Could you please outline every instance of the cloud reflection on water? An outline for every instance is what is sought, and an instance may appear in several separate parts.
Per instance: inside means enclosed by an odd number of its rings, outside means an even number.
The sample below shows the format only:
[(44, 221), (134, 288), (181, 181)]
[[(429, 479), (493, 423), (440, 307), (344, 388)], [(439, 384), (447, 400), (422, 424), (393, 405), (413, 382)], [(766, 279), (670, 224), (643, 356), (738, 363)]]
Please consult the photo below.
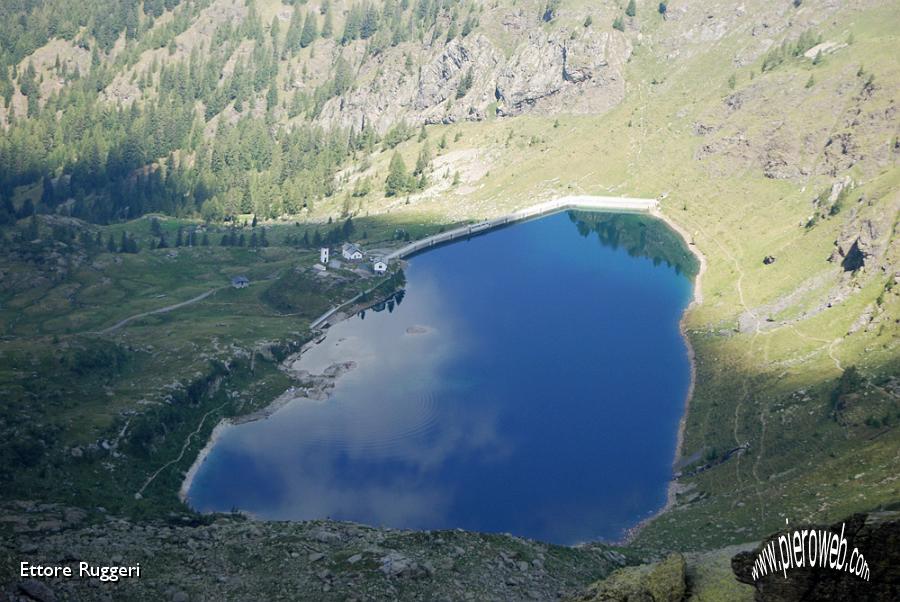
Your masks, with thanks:
[[(454, 493), (454, 486), (428, 477), (449, 459), (477, 454), (480, 462), (490, 462), (511, 454), (511, 443), (499, 435), (497, 409), (490, 403), (464, 407), (446, 393), (446, 381), (458, 380), (464, 389), (466, 374), (443, 374), (448, 364), (466, 352), (467, 337), (452, 308), (447, 307), (434, 281), (424, 280), (413, 287), (417, 303), (399, 306), (392, 314), (369, 312), (365, 320), (354, 318), (333, 327), (324, 342), (308, 351), (295, 367), (317, 374), (335, 363), (353, 361), (357, 367), (339, 378), (330, 398), (324, 401), (296, 399), (267, 419), (229, 429), (217, 443), (218, 449), (252, 460), (253, 470), (270, 483), (278, 483), (278, 493), (249, 506), (242, 504), (240, 492), (221, 491), (226, 500), (237, 492), (233, 502), (239, 508), (273, 519), (299, 519), (345, 515), (372, 524), (425, 526), (443, 522)], [(366, 467), (349, 482), (345, 472), (348, 463)], [(439, 397), (434, 396), (435, 383), (443, 379), (445, 392)], [(206, 481), (207, 474), (199, 474), (197, 480)]]

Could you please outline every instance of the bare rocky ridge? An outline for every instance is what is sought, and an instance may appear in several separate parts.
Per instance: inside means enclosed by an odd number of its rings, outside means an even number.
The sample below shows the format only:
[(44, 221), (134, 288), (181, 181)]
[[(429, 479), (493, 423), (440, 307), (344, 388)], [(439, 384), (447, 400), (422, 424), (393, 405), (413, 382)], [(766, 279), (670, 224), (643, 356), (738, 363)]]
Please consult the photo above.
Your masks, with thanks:
[[(466, 38), (458, 38), (432, 51), (434, 56), (422, 66), (417, 76), (404, 71), (402, 49), (369, 59), (361, 66), (360, 81), (366, 82), (339, 98), (332, 99), (325, 105), (320, 118), (326, 125), (360, 129), (367, 124), (382, 132), (398, 121), (432, 124), (484, 119), (493, 115), (510, 116), (532, 111), (546, 113), (564, 110), (570, 113), (603, 113), (621, 102), (625, 93), (624, 67), (633, 50), (630, 41), (620, 33), (588, 29), (575, 35), (565, 29), (549, 32), (538, 29), (527, 32), (509, 59), (484, 35), (474, 34)], [(459, 83), (471, 73), (472, 86), (463, 94)]]

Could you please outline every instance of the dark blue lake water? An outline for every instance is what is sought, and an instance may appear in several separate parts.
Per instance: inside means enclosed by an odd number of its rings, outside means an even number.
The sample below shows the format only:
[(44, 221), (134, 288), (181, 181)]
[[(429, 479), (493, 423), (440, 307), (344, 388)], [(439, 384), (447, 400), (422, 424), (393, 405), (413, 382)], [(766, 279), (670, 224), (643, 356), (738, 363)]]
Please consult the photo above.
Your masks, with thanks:
[(267, 419), (227, 428), (201, 466), (189, 492), (189, 504), (201, 511), (240, 509), (268, 519), (334, 518), (394, 527), (429, 529), (454, 528), (509, 533), (559, 543), (615, 538), (663, 505), (689, 380), (689, 360), (677, 323), (690, 298), (694, 259), (673, 232), (658, 220), (638, 215), (570, 212), (516, 225), (420, 254), (409, 261), (405, 295), (380, 311), (368, 311), (331, 328), (325, 341), (305, 354), (298, 366), (316, 375), (337, 362), (355, 361), (356, 367), (337, 380), (332, 396), (325, 401), (295, 400)]

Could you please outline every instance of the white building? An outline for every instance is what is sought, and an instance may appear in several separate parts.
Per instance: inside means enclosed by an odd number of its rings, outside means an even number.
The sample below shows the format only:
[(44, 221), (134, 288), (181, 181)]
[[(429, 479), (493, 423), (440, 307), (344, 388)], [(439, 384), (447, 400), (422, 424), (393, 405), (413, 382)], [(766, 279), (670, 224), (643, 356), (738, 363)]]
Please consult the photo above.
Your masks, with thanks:
[(386, 261), (382, 258), (376, 258), (373, 262), (373, 266), (374, 272), (379, 273), (384, 273), (387, 271), (388, 265)]
[(342, 255), (345, 259), (353, 261), (363, 260), (363, 254), (361, 250), (357, 245), (350, 243), (344, 243), (342, 250)]
[(320, 249), (320, 264), (327, 265), (329, 261), (329, 257), (330, 253), (329, 248), (325, 247)]

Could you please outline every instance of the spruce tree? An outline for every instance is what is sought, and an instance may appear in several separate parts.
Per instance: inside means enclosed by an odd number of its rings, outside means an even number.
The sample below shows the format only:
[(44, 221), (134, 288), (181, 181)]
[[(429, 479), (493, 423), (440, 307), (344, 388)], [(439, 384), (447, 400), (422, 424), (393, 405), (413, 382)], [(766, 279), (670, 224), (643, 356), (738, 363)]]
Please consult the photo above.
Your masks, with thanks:
[(306, 17), (300, 37), (300, 47), (305, 48), (314, 42), (318, 35), (318, 31), (316, 21), (316, 17), (314, 12), (309, 12)]
[(321, 34), (322, 38), (331, 38), (333, 35), (333, 20), (331, 8), (330, 3), (326, 3), (328, 4), (324, 4), (324, 19)]
[(431, 154), (430, 147), (427, 140), (423, 145), (418, 157), (415, 168), (412, 175), (419, 176), (424, 175), (431, 161)]
[(395, 151), (390, 162), (388, 175), (385, 184), (385, 191), (387, 196), (395, 196), (407, 190), (408, 186), (408, 176), (405, 164), (399, 153)]
[(626, 8), (625, 12), (627, 16), (632, 17), (636, 16), (636, 5), (635, 0), (630, 0)]
[(300, 48), (300, 41), (304, 24), (303, 23), (299, 7), (295, 7), (286, 35), (284, 50), (292, 54)]

